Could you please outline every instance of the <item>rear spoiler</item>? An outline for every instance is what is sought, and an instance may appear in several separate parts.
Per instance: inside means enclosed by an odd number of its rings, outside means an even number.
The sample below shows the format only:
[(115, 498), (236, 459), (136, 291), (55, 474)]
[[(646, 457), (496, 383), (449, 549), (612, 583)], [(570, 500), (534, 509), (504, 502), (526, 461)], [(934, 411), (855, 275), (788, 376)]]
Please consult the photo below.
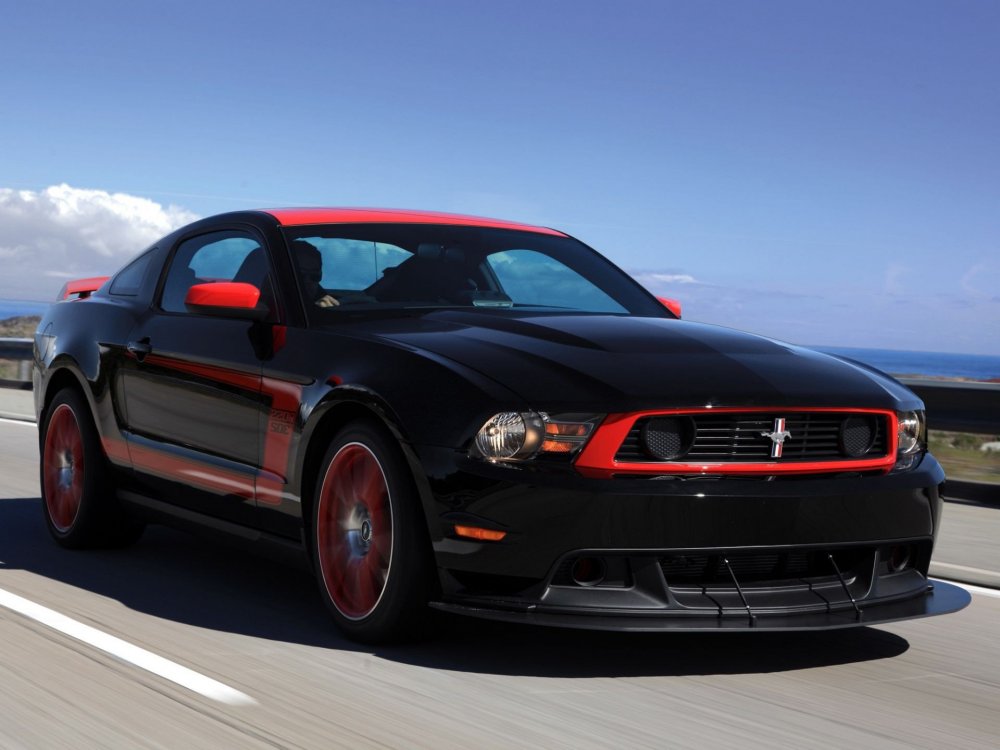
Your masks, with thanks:
[(93, 277), (69, 281), (63, 286), (58, 296), (58, 300), (64, 300), (72, 298), (79, 299), (85, 299), (100, 288), (111, 277), (105, 276), (100, 277)]

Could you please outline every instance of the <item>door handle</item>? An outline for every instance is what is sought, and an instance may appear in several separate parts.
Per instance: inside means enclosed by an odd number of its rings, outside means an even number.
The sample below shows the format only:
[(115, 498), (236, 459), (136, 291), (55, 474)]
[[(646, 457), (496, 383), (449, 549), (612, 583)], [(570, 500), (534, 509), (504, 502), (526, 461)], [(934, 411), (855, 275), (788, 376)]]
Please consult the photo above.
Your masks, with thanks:
[(145, 356), (152, 352), (152, 349), (149, 337), (145, 337), (137, 341), (131, 341), (127, 343), (126, 350), (133, 355), (141, 362)]

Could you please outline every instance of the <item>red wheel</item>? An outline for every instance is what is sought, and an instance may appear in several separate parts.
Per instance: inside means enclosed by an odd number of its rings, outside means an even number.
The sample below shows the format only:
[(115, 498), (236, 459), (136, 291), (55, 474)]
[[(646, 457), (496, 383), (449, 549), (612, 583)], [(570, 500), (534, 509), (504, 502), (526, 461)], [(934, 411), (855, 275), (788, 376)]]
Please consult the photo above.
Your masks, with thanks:
[(100, 547), (121, 547), (134, 541), (142, 534), (143, 524), (125, 514), (117, 501), (113, 473), (103, 452), (98, 434), (83, 396), (74, 389), (63, 389), (53, 398), (40, 425), (40, 476), (45, 519), (50, 532), (59, 544), (71, 548)]
[(332, 440), (318, 472), (313, 504), (313, 559), (321, 594), (339, 627), (350, 637), (364, 642), (382, 642), (416, 638), (424, 632), (430, 613), (427, 603), (431, 595), (433, 566), (426, 522), (402, 449), (380, 424), (365, 420), (349, 424)]
[(367, 446), (357, 442), (346, 444), (338, 450), (329, 464), (320, 489), (317, 522), (317, 550), (322, 581), (334, 606), (346, 619), (357, 620), (366, 617), (376, 608), (385, 590), (392, 562), (393, 536), (393, 519), (388, 485), (384, 471), (376, 456)]
[(69, 404), (61, 403), (51, 413), (45, 437), (42, 461), (44, 476), (44, 498), (52, 524), (58, 532), (65, 533), (70, 530), (79, 512), (84, 489), (85, 466), (84, 459), (83, 437), (75, 414)]

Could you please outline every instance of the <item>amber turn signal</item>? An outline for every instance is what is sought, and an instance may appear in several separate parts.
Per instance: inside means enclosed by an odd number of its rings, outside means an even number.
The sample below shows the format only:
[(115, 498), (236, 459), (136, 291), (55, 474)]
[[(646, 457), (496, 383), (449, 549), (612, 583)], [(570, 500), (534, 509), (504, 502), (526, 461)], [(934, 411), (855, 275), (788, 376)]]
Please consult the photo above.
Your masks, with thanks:
[(478, 527), (459, 525), (455, 525), (455, 532), (457, 536), (468, 538), (489, 541), (500, 541), (506, 536), (506, 532)]

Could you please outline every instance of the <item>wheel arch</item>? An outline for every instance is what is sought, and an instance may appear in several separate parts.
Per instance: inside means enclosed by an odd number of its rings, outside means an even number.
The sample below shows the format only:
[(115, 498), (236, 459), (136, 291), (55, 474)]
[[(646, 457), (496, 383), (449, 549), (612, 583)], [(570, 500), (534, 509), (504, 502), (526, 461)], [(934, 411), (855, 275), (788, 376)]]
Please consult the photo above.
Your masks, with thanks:
[(314, 496), (321, 466), (327, 447), (340, 430), (353, 421), (364, 420), (375, 424), (389, 436), (401, 450), (408, 468), (410, 477), (421, 503), (424, 520), (432, 540), (440, 537), (440, 532), (435, 534), (437, 525), (433, 521), (433, 502), (430, 488), (419, 459), (408, 437), (408, 433), (393, 409), (374, 391), (356, 386), (337, 386), (314, 408), (303, 431), (302, 446), (297, 463), (298, 486), (302, 509), (302, 521), (308, 548), (312, 521)]
[(40, 428), (51, 403), (58, 393), (66, 388), (73, 388), (83, 396), (87, 404), (93, 424), (99, 428), (99, 422), (97, 418), (96, 406), (93, 395), (81, 370), (71, 358), (65, 356), (53, 362), (49, 367), (39, 402), (39, 412), (37, 416)]

